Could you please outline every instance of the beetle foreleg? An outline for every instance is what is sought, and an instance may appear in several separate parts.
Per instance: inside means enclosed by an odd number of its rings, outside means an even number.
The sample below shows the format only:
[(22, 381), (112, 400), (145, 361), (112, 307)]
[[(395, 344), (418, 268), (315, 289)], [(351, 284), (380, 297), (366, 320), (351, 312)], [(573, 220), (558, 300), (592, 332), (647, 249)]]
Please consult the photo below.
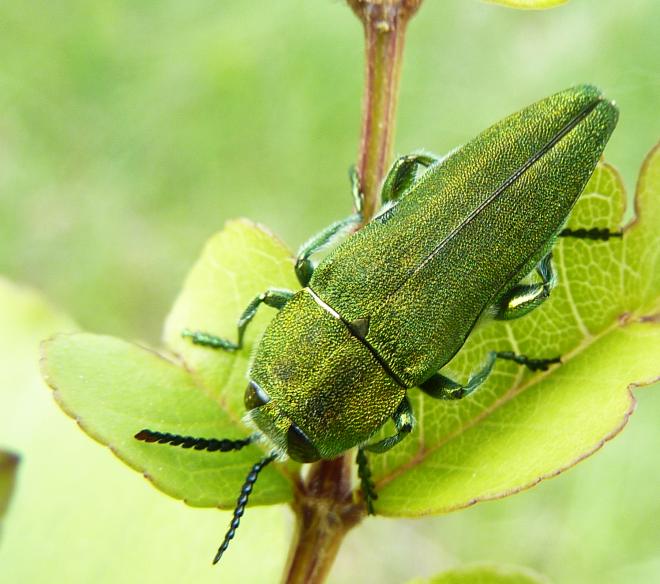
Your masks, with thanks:
[(371, 478), (371, 473), (366, 455), (362, 448), (358, 448), (356, 459), (356, 463), (358, 467), (358, 476), (360, 480), (363, 496), (367, 510), (367, 514), (371, 515), (375, 514), (373, 504), (373, 502), (379, 497), (375, 491), (375, 486)]
[(519, 284), (512, 289), (500, 300), (496, 306), (496, 311), (494, 317), (499, 320), (511, 320), (524, 316), (542, 304), (549, 296), (557, 281), (556, 275), (553, 269), (551, 258), (552, 253), (548, 253), (539, 263), (536, 268), (537, 273), (541, 279), (541, 283), (527, 284)]
[(381, 203), (384, 204), (398, 199), (415, 182), (417, 173), (419, 166), (427, 167), (439, 160), (437, 157), (427, 154), (411, 154), (399, 158), (394, 162), (385, 179), (381, 191)]
[(380, 453), (385, 452), (397, 444), (411, 432), (414, 426), (415, 421), (411, 405), (407, 397), (404, 397), (397, 409), (392, 416), (397, 432), (396, 434), (383, 439), (377, 442), (359, 447), (356, 459), (361, 486), (368, 514), (374, 514), (373, 501), (378, 498), (373, 481), (371, 479), (371, 473), (365, 451)]
[(363, 218), (360, 211), (346, 218), (332, 224), (311, 238), (299, 249), (295, 266), (295, 273), (302, 287), (306, 287), (312, 276), (315, 267), (310, 257), (314, 254), (332, 245), (337, 242), (342, 238), (353, 228), (358, 226)]
[(295, 293), (287, 290), (273, 288), (255, 297), (250, 303), (240, 317), (237, 324), (238, 332), (238, 343), (203, 332), (197, 331), (193, 331), (186, 329), (182, 332), (182, 336), (189, 338), (195, 344), (218, 349), (233, 351), (241, 349), (243, 345), (243, 339), (246, 327), (254, 317), (259, 307), (262, 303), (280, 310)]
[(407, 397), (404, 397), (400, 404), (392, 416), (392, 420), (394, 421), (397, 433), (374, 443), (365, 445), (361, 448), (367, 451), (378, 453), (382, 453), (387, 451), (397, 444), (411, 432), (414, 426), (415, 421), (411, 405)]

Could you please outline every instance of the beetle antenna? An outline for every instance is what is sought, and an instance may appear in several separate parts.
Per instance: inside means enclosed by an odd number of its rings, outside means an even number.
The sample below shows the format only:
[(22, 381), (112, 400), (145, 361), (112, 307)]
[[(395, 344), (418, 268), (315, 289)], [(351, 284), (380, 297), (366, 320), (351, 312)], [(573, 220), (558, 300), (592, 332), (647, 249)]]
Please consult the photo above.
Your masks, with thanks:
[(149, 443), (169, 444), (173, 446), (180, 446), (187, 449), (192, 448), (196, 450), (206, 450), (212, 452), (216, 451), (225, 452), (239, 450), (248, 445), (256, 441), (260, 434), (253, 434), (247, 438), (234, 440), (228, 439), (214, 439), (196, 438), (189, 436), (183, 436), (169, 433), (165, 433), (144, 429), (134, 435), (135, 439)]
[(226, 550), (234, 536), (239, 525), (251, 492), (260, 472), (270, 463), (277, 458), (277, 453), (273, 452), (269, 455), (253, 465), (241, 489), (241, 493), (237, 500), (232, 520), (223, 542), (219, 548), (213, 560), (213, 564), (217, 564)]

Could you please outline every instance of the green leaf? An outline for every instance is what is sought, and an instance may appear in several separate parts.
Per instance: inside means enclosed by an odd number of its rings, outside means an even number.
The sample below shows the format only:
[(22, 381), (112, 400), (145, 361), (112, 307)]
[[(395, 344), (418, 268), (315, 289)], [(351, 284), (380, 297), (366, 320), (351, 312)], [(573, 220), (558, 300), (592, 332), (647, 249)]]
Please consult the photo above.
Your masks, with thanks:
[(559, 6), (566, 3), (569, 0), (484, 0), (489, 3), (498, 4), (512, 8), (525, 9), (547, 9)]
[[(657, 381), (660, 372), (658, 349), (660, 342), (658, 315), (660, 308), (660, 214), (657, 203), (660, 186), (660, 155), (657, 146), (644, 163), (636, 197), (637, 219), (626, 228), (624, 238), (601, 242), (562, 238), (554, 254), (560, 282), (547, 304), (521, 320), (491, 324), (476, 331), (445, 371), (457, 379), (466, 379), (484, 360), (488, 350), (508, 350), (540, 359), (561, 355), (563, 364), (543, 373), (532, 374), (510, 362), (499, 363), (487, 383), (470, 397), (459, 402), (441, 402), (423, 397), (417, 389), (410, 392), (418, 423), (416, 433), (387, 454), (370, 457), (378, 494), (377, 513), (395, 516), (412, 516), (453, 511), (480, 501), (510, 495), (555, 475), (593, 453), (622, 429), (636, 404), (629, 388)], [(608, 227), (616, 229), (623, 217), (625, 194), (620, 178), (611, 166), (600, 163), (569, 221), (569, 227)]]
[(415, 579), (408, 584), (549, 584), (549, 580), (529, 570), (515, 567), (482, 565), (456, 569), (444, 572), (430, 579)]
[(165, 322), (164, 339), (167, 346), (180, 355), (201, 385), (238, 419), (246, 412), (243, 401), (249, 359), (252, 348), (275, 313), (274, 309), (262, 306), (246, 330), (244, 348), (238, 352), (216, 351), (195, 345), (180, 335), (184, 329), (199, 330), (232, 340), (237, 340), (237, 320), (252, 299), (271, 287), (298, 290), (299, 285), (294, 272), (294, 263), (290, 251), (278, 240), (262, 227), (245, 220), (229, 221), (223, 230), (208, 241), (201, 256), (188, 274), (182, 290)]
[[(95, 439), (109, 446), (122, 460), (143, 473), (161, 490), (194, 506), (233, 508), (242, 484), (251, 466), (265, 454), (255, 444), (238, 452), (210, 453), (139, 442), (132, 437), (142, 429), (211, 438), (242, 438), (251, 432), (240, 421), (248, 358), (255, 338), (260, 335), (268, 320), (267, 310), (252, 324), (243, 352), (231, 353), (196, 347), (181, 338), (180, 332), (185, 328), (199, 329), (231, 338), (236, 336), (235, 322), (250, 299), (270, 286), (284, 287), (293, 283), (292, 259), (286, 248), (266, 231), (248, 221), (234, 221), (209, 241), (201, 257), (192, 270), (167, 322), (165, 334), (166, 342), (185, 359), (185, 363), (175, 362), (137, 345), (113, 338), (86, 334), (56, 337), (44, 344), (44, 375), (62, 408), (79, 422), (82, 428)], [(271, 464), (259, 478), (259, 487), (250, 498), (250, 504), (270, 504), (289, 501), (292, 495), (287, 466)]]
[(8, 507), (14, 486), (18, 461), (18, 457), (10, 453), (0, 450), (0, 520), (2, 519)]
[[(229, 582), (266, 582), (282, 570), (286, 558), (288, 523), (287, 510), (276, 507), (250, 509), (241, 521), (240, 536), (232, 544), (219, 569), (211, 567), (211, 560), (225, 531), (232, 513), (192, 508), (157, 493), (143, 477), (126, 469), (108, 449), (101, 449), (61, 412), (38, 372), (39, 340), (58, 331), (72, 331), (76, 327), (33, 292), (0, 279), (0, 444), (21, 456), (19, 480), (14, 491), (8, 512), (2, 522), (2, 540), (0, 544), (0, 582), (93, 582), (97, 584), (138, 581), (155, 583), (182, 582), (206, 583)], [(269, 551), (261, 555), (258, 562), (252, 561), (255, 549)]]
[[(233, 508), (248, 469), (264, 455), (258, 447), (253, 445), (232, 453), (212, 453), (146, 443), (135, 440), (134, 435), (144, 428), (177, 434), (235, 439), (245, 437), (249, 432), (241, 423), (233, 418), (195, 384), (193, 378), (183, 367), (139, 346), (114, 338), (81, 333), (67, 336), (60, 335), (44, 343), (44, 378), (55, 390), (55, 397), (63, 409), (73, 417), (90, 436), (107, 445), (123, 460), (150, 479), (162, 491), (193, 506)], [(265, 470), (251, 501), (260, 504), (270, 504), (288, 500), (290, 496), (289, 481), (272, 466)]]

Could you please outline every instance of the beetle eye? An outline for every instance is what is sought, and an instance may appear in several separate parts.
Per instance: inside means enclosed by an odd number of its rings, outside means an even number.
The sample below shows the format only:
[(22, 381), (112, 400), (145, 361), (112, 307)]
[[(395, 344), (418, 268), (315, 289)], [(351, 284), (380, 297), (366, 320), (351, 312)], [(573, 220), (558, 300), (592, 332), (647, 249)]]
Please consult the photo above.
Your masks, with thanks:
[(264, 405), (270, 401), (270, 397), (268, 395), (257, 383), (252, 380), (250, 380), (244, 396), (244, 403), (247, 410), (249, 411), (253, 409)]
[(292, 459), (301, 462), (313, 462), (319, 460), (321, 456), (308, 438), (297, 425), (292, 423), (287, 434), (287, 450)]

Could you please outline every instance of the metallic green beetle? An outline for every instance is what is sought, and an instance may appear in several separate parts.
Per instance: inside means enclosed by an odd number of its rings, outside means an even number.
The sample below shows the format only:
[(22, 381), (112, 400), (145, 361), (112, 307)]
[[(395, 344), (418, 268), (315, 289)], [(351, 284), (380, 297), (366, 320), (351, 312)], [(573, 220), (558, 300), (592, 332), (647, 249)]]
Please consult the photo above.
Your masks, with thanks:
[[(245, 400), (249, 421), (258, 432), (245, 440), (206, 440), (143, 430), (137, 439), (212, 450), (235, 450), (260, 437), (273, 448), (271, 454), (254, 465), (241, 492), (230, 529), (214, 561), (218, 561), (234, 534), (259, 471), (274, 459), (287, 456), (302, 462), (331, 459), (358, 445), (358, 467), (369, 512), (374, 496), (363, 451), (382, 452), (392, 447), (413, 429), (414, 417), (405, 391), (415, 386), (436, 399), (458, 399), (469, 394), (486, 379), (497, 358), (510, 359), (533, 369), (544, 369), (559, 359), (533, 359), (504, 352), (492, 352), (487, 362), (463, 385), (438, 373), (461, 348), (471, 331), (483, 319), (513, 319), (527, 314), (547, 299), (555, 283), (550, 254), (571, 210), (592, 173), (617, 122), (617, 108), (594, 87), (585, 85), (566, 90), (536, 103), (498, 123), (440, 160), (424, 153), (400, 158), (388, 173), (382, 189), (383, 211), (333, 250), (315, 268), (309, 257), (334, 243), (360, 223), (360, 193), (354, 178), (357, 214), (332, 225), (301, 248), (295, 269), (302, 288), (298, 293), (273, 288), (255, 298), (238, 321), (238, 343), (200, 332), (184, 332), (194, 343), (227, 350), (241, 348), (244, 330), (261, 303), (280, 309), (262, 337), (251, 366)], [(372, 444), (368, 440), (392, 417), (398, 433)], [(613, 235), (604, 229), (564, 234), (604, 240)], [(521, 283), (532, 271), (537, 274), (535, 283)]]

